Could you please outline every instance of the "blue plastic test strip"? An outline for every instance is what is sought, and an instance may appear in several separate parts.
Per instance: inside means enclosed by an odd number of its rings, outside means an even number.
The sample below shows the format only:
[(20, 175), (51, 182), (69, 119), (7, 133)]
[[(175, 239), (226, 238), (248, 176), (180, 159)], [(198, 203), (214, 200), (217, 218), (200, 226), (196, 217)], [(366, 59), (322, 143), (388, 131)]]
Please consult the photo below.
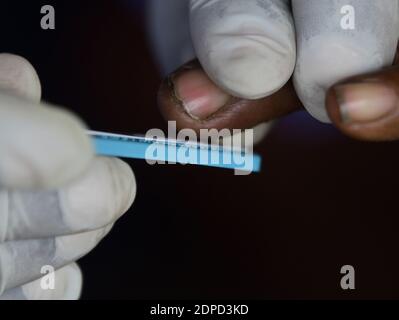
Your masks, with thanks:
[[(246, 171), (259, 172), (261, 167), (261, 159), (260, 155), (248, 152), (242, 149), (232, 148), (225, 148), (218, 146), (167, 139), (156, 139), (144, 137), (123, 135), (96, 131), (88, 131), (88, 133), (93, 139), (97, 155), (111, 156), (127, 158), (163, 161), (167, 163), (175, 163), (199, 165), (239, 170)], [(233, 161), (238, 158), (241, 161)], [(156, 148), (156, 153), (152, 152)]]

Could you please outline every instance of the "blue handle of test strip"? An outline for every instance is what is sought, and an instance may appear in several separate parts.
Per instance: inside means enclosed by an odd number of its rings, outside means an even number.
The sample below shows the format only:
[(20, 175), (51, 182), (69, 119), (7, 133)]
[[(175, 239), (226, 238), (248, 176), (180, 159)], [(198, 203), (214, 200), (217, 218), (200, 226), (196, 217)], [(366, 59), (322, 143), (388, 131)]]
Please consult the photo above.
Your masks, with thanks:
[[(172, 161), (168, 156), (170, 151), (173, 153), (174, 157), (173, 161), (184, 164), (186, 163), (190, 164), (239, 170), (244, 168), (244, 167), (234, 163), (225, 163), (222, 161), (215, 162), (209, 161), (203, 162), (198, 159), (211, 159), (212, 156), (219, 159), (223, 159), (223, 152), (233, 152), (221, 149), (217, 150), (212, 150), (211, 148), (205, 149), (199, 148), (195, 150), (198, 152), (198, 157), (191, 158), (181, 157), (179, 160), (179, 153), (175, 151), (184, 146), (176, 145), (172, 146), (167, 144), (156, 146), (160, 149), (165, 148), (157, 157), (151, 158), (151, 153), (147, 152), (152, 143), (137, 141), (117, 140), (96, 136), (92, 136), (96, 152), (99, 155), (120, 157), (125, 158), (153, 160), (160, 160), (165, 162)], [(246, 161), (252, 161), (252, 166), (251, 170), (254, 172), (259, 172), (261, 167), (261, 157), (256, 154), (248, 154)], [(159, 156), (165, 154), (165, 159), (160, 159)]]

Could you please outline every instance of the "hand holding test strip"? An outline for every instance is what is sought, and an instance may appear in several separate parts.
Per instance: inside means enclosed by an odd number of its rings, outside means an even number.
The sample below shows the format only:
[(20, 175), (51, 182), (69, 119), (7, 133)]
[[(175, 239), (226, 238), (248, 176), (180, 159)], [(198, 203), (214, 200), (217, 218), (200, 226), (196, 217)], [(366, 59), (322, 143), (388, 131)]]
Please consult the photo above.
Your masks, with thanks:
[[(116, 158), (95, 156), (92, 141), (87, 134), (83, 123), (75, 116), (63, 109), (40, 102), (41, 88), (39, 79), (34, 69), (25, 59), (10, 54), (0, 54), (0, 189), (0, 299), (79, 299), (82, 286), (82, 275), (75, 261), (91, 251), (110, 231), (114, 224), (129, 208), (134, 201), (136, 190), (135, 178), (129, 165)], [(42, 287), (41, 278), (53, 268), (56, 284), (53, 291)]]
[[(128, 136), (99, 132), (87, 132), (83, 123), (74, 115), (63, 109), (40, 102), (41, 88), (39, 79), (33, 67), (23, 58), (7, 54), (0, 54), (0, 151), (0, 299), (78, 299), (82, 286), (82, 275), (75, 261), (91, 251), (111, 230), (115, 222), (129, 209), (135, 198), (136, 188), (135, 177), (129, 165), (114, 156), (151, 160), (147, 150), (158, 146), (176, 151), (176, 162), (207, 165), (242, 170), (242, 164), (224, 162), (225, 155), (237, 155), (242, 159), (251, 161), (253, 171), (259, 170), (260, 158), (240, 149), (231, 149), (173, 140), (153, 139), (135, 136)], [(41, 287), (43, 272), (53, 267), (58, 283), (53, 291)], [(156, 160), (171, 161), (170, 153), (161, 154)], [(200, 158), (185, 158), (185, 153), (194, 150)], [(201, 162), (201, 154), (210, 161)], [(211, 161), (212, 155), (216, 155), (216, 162)]]
[[(183, 66), (165, 79), (160, 91), (161, 109), (166, 119), (177, 121), (179, 128), (192, 128), (196, 130), (203, 128), (251, 128), (303, 108), (320, 121), (331, 122), (346, 135), (357, 139), (377, 141), (399, 139), (398, 92), (398, 66), (390, 68), (395, 56), (399, 32), (399, 1), (395, 0), (214, 0), (151, 0), (155, 19), (148, 18), (153, 31), (154, 53), (160, 57), (162, 69), (170, 71), (172, 67), (168, 65), (168, 57), (172, 57), (173, 69), (179, 63)], [(166, 20), (167, 16), (186, 22), (187, 28), (175, 28), (173, 23), (162, 25), (162, 30), (156, 28), (158, 19)], [(163, 45), (162, 38), (164, 34), (169, 35), (168, 43), (173, 43), (174, 47)], [(181, 38), (185, 43), (176, 43)], [(188, 63), (189, 59), (198, 59)], [(180, 12), (180, 18), (175, 16)]]
[[(368, 140), (399, 140), (399, 70), (397, 66), (378, 71), (392, 63), (398, 36), (398, 0), (330, 0), (218, 0), (193, 0), (185, 2), (189, 7), (192, 38), (199, 63), (190, 63), (169, 77), (161, 89), (160, 98), (163, 113), (167, 119), (178, 120), (180, 127), (198, 130), (202, 128), (248, 128), (295, 110), (301, 101), (309, 112), (321, 121), (331, 121), (347, 135)], [(89, 252), (109, 233), (115, 222), (129, 209), (135, 198), (136, 184), (133, 172), (127, 164), (113, 156), (188, 163), (235, 169), (247, 169), (236, 162), (224, 163), (225, 155), (251, 160), (253, 172), (260, 169), (260, 157), (246, 151), (178, 141), (154, 139), (99, 132), (87, 132), (83, 123), (70, 112), (40, 102), (41, 92), (40, 81), (33, 67), (25, 59), (4, 53), (0, 57), (0, 214), (0, 299), (77, 299), (81, 292), (82, 276), (76, 261)], [(335, 30), (341, 11), (334, 11), (350, 2), (358, 11), (358, 30)], [(54, 290), (46, 290), (40, 285), (44, 267), (54, 268), (58, 283)], [(374, 72), (365, 76), (357, 76), (329, 89), (333, 82), (364, 72)], [(152, 158), (150, 151), (158, 147), (166, 152)], [(288, 80), (292, 75), (296, 90)], [(184, 156), (194, 150), (194, 157)], [(326, 94), (327, 109), (323, 105)]]

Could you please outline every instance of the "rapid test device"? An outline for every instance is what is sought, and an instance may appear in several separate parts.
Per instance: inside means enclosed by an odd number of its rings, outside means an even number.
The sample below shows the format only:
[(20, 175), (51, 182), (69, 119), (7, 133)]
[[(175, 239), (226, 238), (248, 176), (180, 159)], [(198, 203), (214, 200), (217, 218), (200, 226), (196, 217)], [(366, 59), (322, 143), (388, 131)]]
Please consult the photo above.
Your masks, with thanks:
[(261, 156), (245, 149), (232, 147), (228, 148), (218, 145), (207, 144), (169, 139), (152, 138), (136, 135), (132, 136), (119, 134), (96, 131), (88, 131), (94, 142), (96, 152), (98, 155), (145, 160), (150, 163), (174, 163), (198, 165), (254, 172), (259, 172), (261, 168)]

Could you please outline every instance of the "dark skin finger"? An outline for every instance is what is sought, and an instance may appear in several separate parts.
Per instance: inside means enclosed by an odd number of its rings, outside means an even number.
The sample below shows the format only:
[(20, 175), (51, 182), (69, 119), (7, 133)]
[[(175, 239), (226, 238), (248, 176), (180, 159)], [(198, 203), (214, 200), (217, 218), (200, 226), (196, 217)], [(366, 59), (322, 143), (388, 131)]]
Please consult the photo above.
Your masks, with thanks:
[[(179, 95), (177, 85), (181, 85), (180, 78), (184, 75), (190, 72), (202, 79), (198, 86), (191, 86), (186, 84), (193, 79), (188, 77), (187, 81), (181, 86), (189, 86), (186, 90), (192, 90), (198, 101), (203, 101), (202, 95), (205, 95), (216, 90), (220, 91), (207, 76), (197, 61), (194, 61), (182, 67), (163, 82), (158, 97), (159, 105), (162, 113), (166, 120), (172, 121), (176, 121), (178, 128), (190, 128), (196, 130), (197, 132), (201, 129), (221, 129), (225, 128), (232, 129), (241, 129), (252, 128), (258, 124), (278, 118), (301, 108), (303, 108), (293, 88), (291, 81), (276, 93), (266, 98), (255, 100), (247, 100), (225, 95), (227, 96), (221, 100), (223, 103), (216, 111), (208, 115), (200, 114), (201, 117), (194, 116), (185, 108), (183, 99)], [(208, 109), (215, 110), (215, 107), (208, 107)], [(214, 100), (220, 100), (217, 96)]]
[(399, 139), (399, 74), (398, 53), (397, 53), (395, 65), (377, 72), (360, 76), (353, 77), (342, 82), (336, 85), (329, 90), (326, 101), (327, 109), (330, 117), (334, 124), (345, 134), (353, 138), (368, 141), (390, 141)]
[[(291, 81), (277, 92), (265, 98), (257, 100), (247, 100), (229, 96), (224, 91), (225, 98), (221, 99), (215, 92), (220, 91), (207, 76), (196, 60), (184, 66), (165, 80), (161, 87), (159, 94), (159, 104), (165, 119), (177, 121), (178, 128), (191, 128), (195, 130), (215, 128), (245, 129), (253, 127), (260, 123), (276, 119), (292, 112), (303, 108), (296, 94)], [(399, 55), (397, 54), (395, 65), (375, 73), (350, 78), (335, 85), (328, 92), (326, 99), (326, 105), (329, 115), (335, 126), (345, 134), (353, 138), (368, 141), (390, 141), (399, 139), (399, 65)], [(205, 99), (206, 113), (199, 113), (200, 118), (188, 111), (183, 99), (179, 96), (177, 85), (194, 92), (194, 97), (198, 98), (211, 92), (209, 100)], [(198, 87), (187, 85), (194, 77), (201, 78)], [(221, 106), (212, 105), (213, 101), (224, 102)], [(183, 77), (190, 72), (195, 74), (191, 77)], [(188, 81), (181, 81), (182, 77)], [(204, 100), (196, 99), (203, 102)]]

